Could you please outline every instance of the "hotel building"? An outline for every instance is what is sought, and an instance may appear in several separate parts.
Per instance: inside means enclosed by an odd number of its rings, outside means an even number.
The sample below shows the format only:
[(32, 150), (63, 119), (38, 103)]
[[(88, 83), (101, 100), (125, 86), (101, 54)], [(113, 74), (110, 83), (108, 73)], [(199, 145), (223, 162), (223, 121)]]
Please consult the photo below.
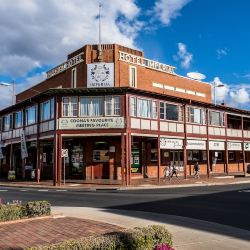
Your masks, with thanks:
[(27, 179), (33, 171), (37, 180), (53, 180), (54, 185), (61, 185), (65, 173), (65, 181), (76, 181), (84, 183), (114, 183), (122, 185), (132, 185), (145, 180), (151, 180), (160, 183), (164, 175), (164, 168), (175, 163), (178, 167), (180, 176), (186, 178), (192, 176), (194, 163), (199, 162), (201, 175), (209, 177), (216, 175), (245, 175), (250, 161), (250, 111), (236, 109), (223, 105), (213, 105), (211, 95), (211, 84), (175, 74), (175, 67), (144, 58), (144, 52), (115, 44), (104, 44), (100, 45), (87, 45), (68, 55), (67, 60), (47, 73), (46, 80), (16, 95), (16, 104), (0, 111), (1, 122), (0, 143), (0, 178), (8, 178), (11, 172), (18, 179)]

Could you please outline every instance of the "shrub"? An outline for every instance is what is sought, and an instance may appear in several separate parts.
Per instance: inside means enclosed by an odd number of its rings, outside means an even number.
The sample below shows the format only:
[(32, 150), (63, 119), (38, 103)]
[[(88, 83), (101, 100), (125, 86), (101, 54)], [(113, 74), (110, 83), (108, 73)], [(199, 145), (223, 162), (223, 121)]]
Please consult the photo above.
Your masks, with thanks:
[(32, 217), (50, 215), (51, 213), (51, 204), (46, 201), (36, 201), (34, 202), (29, 202), (25, 205), (20, 204), (16, 203), (4, 205), (5, 204), (0, 204), (0, 222), (7, 221), (16, 220), (28, 217)]
[(25, 215), (25, 210), (23, 206), (19, 204), (5, 205), (1, 204), (0, 207), (0, 220), (1, 222), (6, 221), (17, 220), (23, 218)]
[[(157, 246), (163, 245), (168, 246), (172, 245), (172, 236), (164, 226), (149, 226), (142, 228), (135, 228), (131, 230), (127, 230), (119, 232), (115, 232), (107, 234), (100, 236), (93, 236), (87, 237), (77, 240), (73, 240), (65, 241), (61, 243), (53, 244), (48, 246), (44, 246), (29, 248), (29, 250), (66, 250), (70, 249), (75, 250), (153, 250)], [(166, 250), (173, 250), (170, 248), (166, 248)]]
[(39, 216), (50, 215), (51, 213), (51, 204), (49, 202), (45, 201), (35, 201), (31, 202), (28, 202), (26, 205), (26, 212), (28, 217), (35, 217)]
[(131, 231), (132, 230), (126, 230), (123, 237), (124, 237), (124, 241), (128, 249), (148, 250), (152, 250), (155, 246), (161, 243), (166, 243), (172, 246), (172, 236), (164, 226), (156, 225), (152, 225), (154, 226), (149, 226), (141, 228), (135, 228)]

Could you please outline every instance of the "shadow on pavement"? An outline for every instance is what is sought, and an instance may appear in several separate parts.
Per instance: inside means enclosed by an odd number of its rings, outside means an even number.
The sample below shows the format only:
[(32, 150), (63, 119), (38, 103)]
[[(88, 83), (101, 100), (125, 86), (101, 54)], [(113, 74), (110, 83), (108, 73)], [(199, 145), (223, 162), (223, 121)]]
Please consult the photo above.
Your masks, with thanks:
[[(154, 219), (162, 223), (168, 223), (175, 225), (201, 230), (218, 234), (225, 235), (250, 241), (250, 193), (235, 191), (231, 191), (229, 192), (224, 192), (202, 195), (201, 195), (170, 199), (165, 199), (156, 201), (130, 204), (128, 205), (123, 205), (106, 207), (110, 213), (114, 213), (126, 215), (126, 211), (137, 211), (146, 212), (169, 215), (176, 215), (171, 218), (171, 216), (166, 216), (165, 221), (162, 221), (163, 216), (155, 216)], [(150, 213), (136, 213), (136, 217), (144, 219), (152, 219)], [(197, 219), (195, 220), (189, 220), (182, 217)], [(231, 197), (233, 197), (234, 202), (233, 203)], [(177, 219), (176, 216), (182, 216)], [(215, 223), (221, 224), (217, 226)]]

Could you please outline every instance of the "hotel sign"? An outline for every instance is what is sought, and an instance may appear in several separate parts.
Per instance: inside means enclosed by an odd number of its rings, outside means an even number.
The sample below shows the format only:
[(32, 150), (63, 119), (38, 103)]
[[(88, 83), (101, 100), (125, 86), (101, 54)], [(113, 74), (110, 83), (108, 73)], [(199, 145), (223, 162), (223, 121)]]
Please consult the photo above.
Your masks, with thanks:
[(225, 150), (225, 142), (221, 141), (209, 141), (209, 149), (212, 150)]
[(160, 149), (183, 149), (183, 140), (181, 139), (176, 139), (161, 137), (160, 140)]
[(192, 150), (206, 150), (206, 141), (200, 140), (187, 140), (187, 149)]
[(103, 129), (124, 128), (125, 124), (124, 117), (103, 117), (99, 118), (59, 118), (58, 123), (59, 130), (60, 129), (71, 129), (75, 130), (76, 129), (80, 130), (85, 129)]
[(70, 68), (75, 66), (80, 63), (84, 61), (84, 54), (83, 52), (63, 63), (58, 66), (47, 72), (47, 79), (52, 77)]
[(229, 142), (227, 143), (228, 147), (228, 150), (237, 151), (241, 151), (242, 149), (242, 143), (240, 142)]
[(167, 73), (175, 74), (174, 69), (175, 71), (175, 67), (168, 65), (155, 61), (138, 56), (120, 51), (119, 52), (119, 60), (124, 62), (133, 64), (148, 68), (159, 71)]
[(90, 88), (99, 88), (114, 87), (114, 63), (95, 63), (91, 64), (88, 64), (87, 67), (87, 87)]

